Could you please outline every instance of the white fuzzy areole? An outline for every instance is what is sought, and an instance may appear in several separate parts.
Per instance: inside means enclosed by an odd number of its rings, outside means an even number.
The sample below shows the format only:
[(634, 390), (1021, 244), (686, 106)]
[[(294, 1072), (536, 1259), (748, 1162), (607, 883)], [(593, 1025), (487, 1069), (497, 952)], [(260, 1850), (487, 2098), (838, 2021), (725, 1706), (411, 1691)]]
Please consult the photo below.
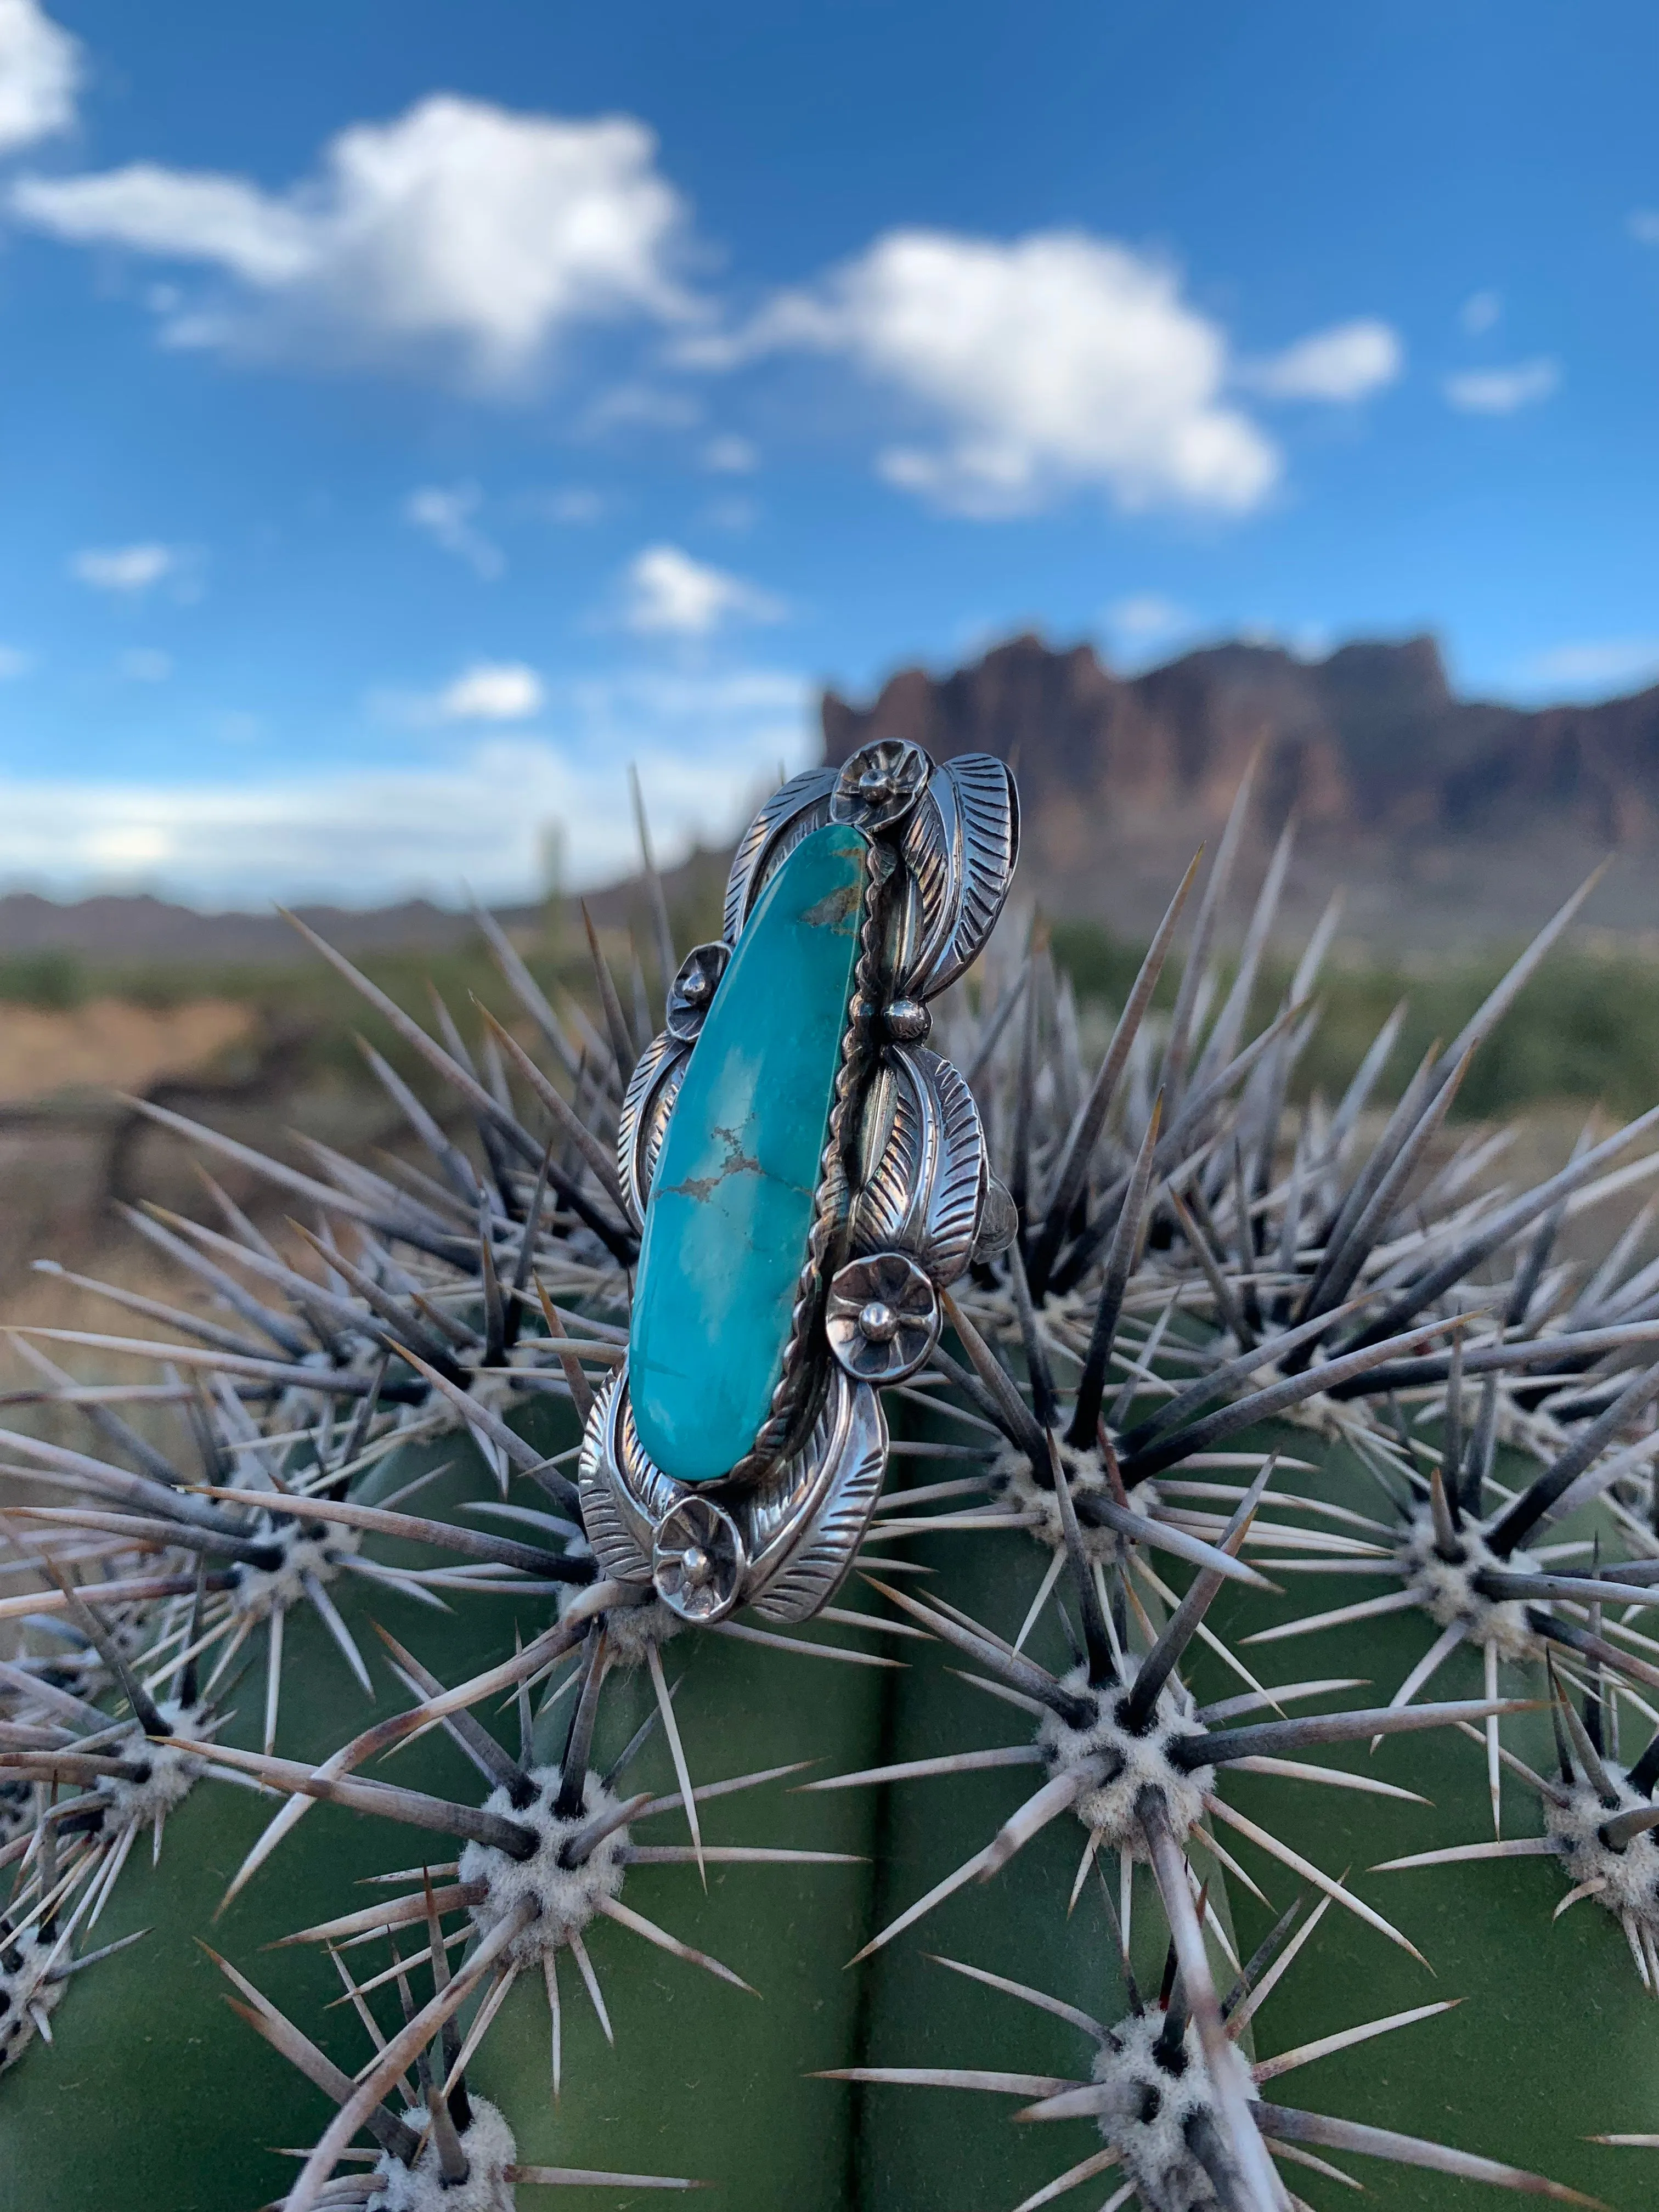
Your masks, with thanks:
[[(149, 1771), (143, 1782), (106, 1777), (95, 1785), (96, 1798), (108, 1808), (108, 1819), (115, 1827), (147, 1826), (172, 1812), (186, 1797), (203, 1771), (203, 1759), (198, 1754), (152, 1741), (135, 1724), (131, 1733), (110, 1746), (111, 1755), (145, 1766)], [(165, 1700), (158, 1708), (171, 1733), (194, 1739), (206, 1716), (201, 1705), (185, 1705)]]
[[(1066, 1540), (1055, 1492), (1038, 1484), (1028, 1456), (1010, 1447), (1001, 1451), (992, 1466), (991, 1483), (1009, 1509), (1032, 1516), (1030, 1534), (1056, 1552), (1064, 1548)], [(1087, 1497), (1115, 1498), (1116, 1494), (1108, 1477), (1103, 1455), (1097, 1449), (1081, 1449), (1057, 1439), (1056, 1446), (1073, 1502)], [(1079, 1523), (1082, 1550), (1091, 1563), (1109, 1565), (1116, 1561), (1121, 1538), (1113, 1529)], [(1156, 1502), (1156, 1491), (1149, 1481), (1137, 1486), (1132, 1503), (1138, 1511)]]
[[(1097, 2124), (1103, 2141), (1119, 2153), (1124, 2175), (1134, 2181), (1141, 2203), (1151, 2212), (1205, 2212), (1219, 2203), (1208, 2177), (1187, 2146), (1182, 2127), (1196, 2112), (1207, 2112), (1224, 2143), (1230, 2132), (1220, 2114), (1213, 2083), (1194, 2030), (1189, 2022), (1179, 2051), (1179, 2072), (1153, 2056), (1164, 2024), (1164, 2014), (1155, 2009), (1118, 2022), (1093, 2063), (1092, 2078), (1108, 2095)], [(1255, 2087), (1243, 2059), (1230, 2045), (1228, 2057), (1244, 2096), (1255, 2100)]]
[(232, 1570), (234, 1578), (230, 1593), (231, 1609), (239, 1618), (265, 1619), (272, 1611), (289, 1609), (305, 1598), (304, 1579), (308, 1574), (325, 1587), (337, 1577), (343, 1562), (361, 1549), (362, 1531), (337, 1525), (307, 1522), (286, 1515), (262, 1516), (249, 1534), (252, 1540), (282, 1553), (280, 1565), (270, 1569), (240, 1561)]
[(1572, 1785), (1564, 1804), (1553, 1796), (1544, 1798), (1545, 1830), (1562, 1856), (1574, 1887), (1593, 1880), (1604, 1885), (1595, 1894), (1597, 1901), (1615, 1915), (1628, 1915), (1645, 1925), (1650, 1936), (1659, 1940), (1659, 1846), (1651, 1830), (1637, 1835), (1622, 1850), (1614, 1850), (1603, 1841), (1599, 1832), (1607, 1820), (1624, 1810), (1652, 1810), (1652, 1802), (1630, 1786), (1626, 1769), (1605, 1758), (1602, 1765), (1620, 1797), (1618, 1808), (1607, 1808), (1593, 1788), (1584, 1784)]
[(588, 1926), (602, 1899), (616, 1900), (623, 1887), (627, 1827), (612, 1830), (579, 1866), (567, 1868), (559, 1863), (559, 1853), (568, 1838), (598, 1815), (612, 1811), (619, 1802), (590, 1770), (586, 1779), (583, 1814), (568, 1820), (553, 1812), (561, 1784), (561, 1769), (550, 1765), (530, 1771), (538, 1792), (534, 1803), (524, 1809), (514, 1806), (506, 1788), (497, 1788), (485, 1802), (484, 1808), (537, 1833), (539, 1848), (527, 1859), (518, 1862), (494, 1845), (470, 1840), (459, 1856), (458, 1878), (462, 1883), (485, 1882), (486, 1894), (471, 1912), (480, 1935), (487, 1935), (526, 1897), (535, 1902), (537, 1915), (509, 1945), (506, 1956), (520, 1966), (533, 1966)]
[[(615, 1608), (605, 1615), (606, 1653), (612, 1668), (626, 1672), (647, 1663), (650, 1650), (659, 1648), (690, 1626), (653, 1595), (643, 1605)], [(571, 1599), (582, 1594), (574, 1587), (569, 1593)]]
[(1500, 1660), (1511, 1662), (1537, 1656), (1544, 1646), (1526, 1620), (1526, 1601), (1490, 1599), (1474, 1588), (1474, 1577), (1484, 1568), (1499, 1572), (1536, 1573), (1543, 1571), (1528, 1554), (1518, 1551), (1504, 1559), (1492, 1551), (1479, 1530), (1467, 1522), (1457, 1537), (1462, 1557), (1454, 1562), (1442, 1559), (1437, 1553), (1432, 1512), (1425, 1506), (1413, 1516), (1399, 1552), (1406, 1586), (1440, 1628), (1460, 1626), (1468, 1642), (1494, 1647)]
[[(1063, 1688), (1095, 1704), (1096, 1719), (1085, 1728), (1074, 1728), (1055, 1713), (1044, 1713), (1036, 1737), (1051, 1778), (1092, 1768), (1100, 1778), (1076, 1801), (1074, 1810), (1085, 1826), (1102, 1832), (1103, 1844), (1145, 1863), (1149, 1856), (1136, 1808), (1141, 1790), (1150, 1787), (1159, 1792), (1178, 1843), (1202, 1818), (1204, 1796), (1213, 1783), (1213, 1767), (1184, 1770), (1168, 1755), (1176, 1741), (1201, 1740), (1205, 1731), (1183, 1711), (1182, 1694), (1168, 1682), (1161, 1690), (1145, 1734), (1133, 1735), (1116, 1717), (1127, 1692), (1127, 1683), (1091, 1687), (1086, 1664), (1079, 1663), (1062, 1679)], [(1133, 1681), (1135, 1662), (1125, 1660), (1129, 1680)]]
[[(493, 2105), (471, 2098), (471, 2122), (459, 2140), (469, 2168), (465, 2180), (446, 2185), (441, 2174), (435, 2146), (428, 2141), (412, 2169), (383, 2151), (373, 2172), (381, 2188), (369, 2201), (365, 2212), (514, 2212), (514, 2191), (506, 2174), (516, 2156), (515, 2140), (503, 2116)], [(418, 2136), (428, 2124), (428, 2109), (422, 2104), (405, 2111), (401, 2118)]]

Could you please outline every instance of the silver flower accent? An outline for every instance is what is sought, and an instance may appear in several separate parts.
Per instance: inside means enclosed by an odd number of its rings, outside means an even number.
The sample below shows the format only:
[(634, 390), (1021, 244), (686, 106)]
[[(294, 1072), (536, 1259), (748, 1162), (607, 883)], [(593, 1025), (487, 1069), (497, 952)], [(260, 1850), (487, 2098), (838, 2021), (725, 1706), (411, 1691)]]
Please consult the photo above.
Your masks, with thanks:
[(731, 956), (730, 947), (721, 941), (696, 945), (683, 962), (668, 993), (665, 1027), (670, 1036), (681, 1042), (693, 1042), (699, 1032)]
[(891, 830), (907, 819), (929, 782), (933, 763), (923, 748), (904, 740), (883, 740), (862, 747), (842, 766), (831, 803), (831, 818), (839, 823), (849, 823), (872, 836)]
[(679, 1501), (665, 1517), (656, 1532), (652, 1577), (659, 1595), (670, 1609), (692, 1624), (706, 1625), (723, 1618), (737, 1602), (746, 1564), (743, 1539), (732, 1518), (711, 1500), (694, 1493)]
[(901, 1252), (886, 1252), (848, 1262), (831, 1280), (827, 1307), (826, 1332), (833, 1355), (848, 1372), (860, 1381), (880, 1386), (900, 1380), (919, 1369), (930, 1356), (939, 1334), (940, 1314), (934, 1286), (920, 1265)]

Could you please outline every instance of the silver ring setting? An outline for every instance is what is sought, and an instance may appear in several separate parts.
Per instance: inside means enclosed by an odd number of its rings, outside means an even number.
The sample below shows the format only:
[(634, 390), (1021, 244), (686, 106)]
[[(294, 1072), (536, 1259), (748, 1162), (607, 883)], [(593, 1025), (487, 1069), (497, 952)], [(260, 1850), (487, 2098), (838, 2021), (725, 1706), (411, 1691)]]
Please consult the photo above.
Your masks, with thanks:
[[(743, 1605), (769, 1621), (807, 1620), (834, 1595), (863, 1537), (886, 1467), (887, 1434), (879, 1392), (925, 1366), (939, 1339), (942, 1291), (1006, 1237), (1011, 1208), (990, 1168), (977, 1108), (961, 1073), (927, 1047), (931, 1001), (968, 970), (1007, 898), (1019, 842), (1017, 793), (1007, 768), (990, 756), (963, 756), (937, 766), (921, 746), (896, 739), (867, 744), (842, 766), (811, 769), (785, 783), (760, 809), (739, 842), (725, 898), (723, 939), (693, 949), (672, 981), (665, 1029), (638, 1061), (619, 1116), (618, 1162), (623, 1193), (643, 1238), (641, 1271), (675, 1268), (677, 1237), (702, 1240), (677, 1295), (690, 1334), (683, 1358), (641, 1336), (639, 1295), (629, 1355), (597, 1399), (584, 1438), (580, 1474), (585, 1517), (600, 1571), (617, 1579), (652, 1584), (664, 1604), (688, 1622), (711, 1624)], [(817, 1182), (799, 1246), (773, 1253), (773, 1279), (791, 1282), (765, 1401), (719, 1431), (732, 1378), (720, 1371), (727, 1341), (709, 1306), (726, 1294), (719, 1228), (687, 1198), (763, 1206), (752, 1218), (772, 1235), (759, 1193), (770, 1170), (744, 1131), (715, 1126), (726, 1151), (702, 1178), (659, 1176), (665, 1145), (682, 1160), (727, 1054), (775, 1050), (799, 1011), (763, 994), (743, 998), (769, 915), (818, 833), (854, 872), (834, 916), (841, 936), (857, 931)], [(714, 1464), (657, 1463), (641, 1436), (665, 1437), (659, 1384), (665, 1374), (679, 1396), (681, 1425), (720, 1432)], [(732, 1239), (733, 1277), (750, 1263), (758, 1228)], [(728, 1336), (738, 1346), (752, 1321), (739, 1298)], [(631, 1380), (649, 1389), (635, 1418)], [(674, 1123), (684, 1091), (693, 1121)]]

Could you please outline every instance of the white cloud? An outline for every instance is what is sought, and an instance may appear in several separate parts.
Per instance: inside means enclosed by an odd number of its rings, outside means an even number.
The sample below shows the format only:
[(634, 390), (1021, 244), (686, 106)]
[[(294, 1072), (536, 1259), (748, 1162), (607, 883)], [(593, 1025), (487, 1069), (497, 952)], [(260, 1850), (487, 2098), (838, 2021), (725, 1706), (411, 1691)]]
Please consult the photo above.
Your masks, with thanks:
[(1105, 609), (1105, 622), (1116, 641), (1127, 648), (1145, 647), (1193, 628), (1194, 618), (1188, 611), (1157, 592), (1142, 592), (1123, 598)]
[(431, 707), (436, 719), (447, 721), (514, 721), (527, 720), (540, 713), (547, 693), (542, 678), (530, 666), (519, 663), (477, 663), (465, 670), (439, 694)]
[(730, 623), (778, 621), (785, 609), (775, 598), (739, 577), (698, 562), (672, 544), (659, 544), (641, 551), (625, 572), (625, 625), (641, 634), (705, 638)]
[(225, 298), (202, 309), (175, 312), (164, 327), (172, 342), (355, 362), (447, 352), (477, 380), (501, 385), (523, 377), (573, 325), (636, 317), (679, 322), (698, 312), (675, 275), (686, 217), (682, 199), (656, 169), (653, 134), (625, 115), (580, 121), (515, 112), (478, 100), (435, 94), (386, 124), (355, 123), (328, 143), (313, 175), (276, 194), (245, 178), (141, 163), (97, 174), (19, 180), (9, 197), (15, 216), (64, 240), (208, 264), (230, 281)]
[(147, 541), (121, 547), (83, 550), (73, 556), (70, 564), (71, 575), (90, 587), (122, 595), (141, 594), (169, 576), (177, 576), (182, 564), (177, 550), (158, 542)]
[(75, 121), (75, 96), (80, 75), (80, 42), (45, 15), (35, 0), (0, 0), (0, 152), (14, 149), (68, 128)]
[(448, 488), (432, 486), (416, 488), (405, 500), (402, 512), (406, 521), (428, 536), (438, 547), (468, 563), (483, 580), (493, 580), (503, 574), (507, 562), (500, 548), (476, 526), (471, 519), (482, 504), (482, 494), (477, 483), (465, 483)]
[(842, 356), (904, 397), (941, 428), (939, 441), (890, 447), (878, 462), (885, 478), (956, 512), (988, 516), (1031, 511), (1077, 486), (1101, 487), (1127, 510), (1172, 506), (1242, 513), (1261, 503), (1278, 480), (1279, 452), (1249, 416), (1224, 398), (1229, 358), (1224, 332), (1183, 299), (1176, 271), (1115, 243), (1076, 232), (1034, 233), (1010, 244), (934, 231), (891, 231), (815, 287), (780, 295), (737, 337), (686, 343), (683, 357), (716, 368), (786, 347)]
[(1486, 289), (1476, 292), (1465, 301), (1459, 313), (1459, 320), (1463, 331), (1471, 335), (1481, 335), (1495, 326), (1503, 313), (1501, 295), (1494, 290)]
[(711, 472), (738, 474), (750, 473), (758, 468), (760, 455), (753, 442), (740, 435), (727, 434), (712, 438), (703, 449), (700, 458), (702, 466)]
[(1659, 680), (1659, 635), (1563, 643), (1534, 655), (1522, 666), (1521, 681), (1529, 689), (1554, 689), (1567, 692), (1606, 693), (1621, 689), (1644, 688)]
[(560, 738), (501, 734), (451, 742), (434, 757), (377, 769), (324, 769), (262, 778), (203, 776), (168, 787), (134, 781), (0, 777), (0, 876), (78, 892), (100, 881), (141, 879), (204, 902), (260, 908), (274, 898), (335, 897), (365, 904), (423, 890), (453, 903), (464, 881), (495, 901), (534, 896), (541, 879), (548, 831), (562, 824), (569, 880), (578, 888), (614, 878), (637, 866), (624, 763), (637, 762), (659, 856), (672, 864), (696, 840), (714, 846), (730, 837), (783, 767), (790, 773), (815, 756), (814, 687), (796, 675), (758, 669), (706, 678), (608, 678), (564, 687), (549, 701), (561, 726)]
[(15, 680), (27, 674), (33, 665), (33, 656), (23, 649), (9, 644), (0, 643), (0, 681)]
[(1632, 212), (1627, 220), (1627, 228), (1632, 238), (1639, 243), (1648, 246), (1659, 246), (1659, 210), (1638, 210)]
[(149, 684), (164, 682), (172, 675), (173, 669), (173, 657), (164, 651), (154, 648), (135, 648), (121, 653), (117, 663), (118, 672), (125, 680)]
[(1448, 403), (1461, 411), (1492, 415), (1507, 415), (1547, 399), (1559, 389), (1562, 378), (1558, 362), (1542, 357), (1510, 367), (1464, 372), (1446, 378), (1443, 388)]
[(1398, 380), (1404, 366), (1404, 347), (1395, 331), (1376, 318), (1363, 318), (1312, 334), (1266, 361), (1241, 367), (1238, 381), (1271, 398), (1337, 403), (1355, 402)]

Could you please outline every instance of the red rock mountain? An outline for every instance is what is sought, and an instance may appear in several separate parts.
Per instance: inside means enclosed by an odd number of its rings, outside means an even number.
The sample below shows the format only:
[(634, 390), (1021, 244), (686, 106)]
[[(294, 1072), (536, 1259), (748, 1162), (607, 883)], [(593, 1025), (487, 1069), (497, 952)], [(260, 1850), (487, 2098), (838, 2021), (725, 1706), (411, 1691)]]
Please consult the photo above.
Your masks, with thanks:
[[(1431, 950), (1527, 933), (1607, 853), (1616, 861), (1585, 919), (1659, 939), (1659, 689), (1602, 703), (1529, 711), (1455, 697), (1432, 638), (1352, 643), (1316, 662), (1262, 646), (1224, 643), (1130, 678), (1112, 673), (1087, 644), (1060, 650), (1024, 635), (945, 678), (906, 669), (864, 708), (829, 692), (822, 703), (826, 757), (835, 763), (876, 735), (916, 738), (937, 757), (988, 749), (1015, 763), (1027, 829), (1018, 891), (1056, 913), (1095, 915), (1132, 934), (1149, 932), (1198, 841), (1215, 837), (1249, 759), (1262, 750), (1240, 896), (1251, 896), (1271, 842), (1294, 809), (1299, 839), (1282, 915), (1287, 933), (1303, 928), (1338, 883), (1348, 892), (1344, 934), (1397, 949)], [(271, 913), (206, 915), (153, 897), (103, 896), (66, 905), (18, 891), (0, 896), (0, 959), (65, 947), (94, 962), (290, 961), (301, 956), (293, 932)], [(466, 915), (417, 901), (376, 910), (302, 909), (321, 933), (353, 954), (460, 942), (472, 929)], [(671, 898), (705, 917), (716, 912), (726, 856), (706, 853), (672, 872)], [(639, 915), (639, 887), (624, 882), (589, 895), (599, 922), (620, 930)], [(537, 908), (504, 909), (508, 922), (534, 926)]]
[(836, 763), (872, 737), (908, 737), (939, 757), (988, 749), (1015, 763), (1027, 817), (1027, 884), (1055, 909), (1092, 913), (1125, 927), (1145, 929), (1197, 839), (1215, 835), (1250, 757), (1262, 750), (1251, 830), (1258, 857), (1293, 809), (1299, 826), (1290, 902), (1291, 917), (1346, 883), (1350, 931), (1411, 945), (1523, 929), (1608, 851), (1621, 856), (1592, 909), (1604, 925), (1659, 927), (1659, 688), (1605, 703), (1527, 710), (1455, 697), (1433, 638), (1351, 644), (1316, 662), (1271, 647), (1232, 643), (1196, 652), (1133, 678), (1114, 675), (1087, 644), (1057, 651), (1029, 635), (997, 647), (972, 665), (939, 679), (917, 668), (897, 673), (864, 708), (829, 692), (822, 705), (827, 759)]

